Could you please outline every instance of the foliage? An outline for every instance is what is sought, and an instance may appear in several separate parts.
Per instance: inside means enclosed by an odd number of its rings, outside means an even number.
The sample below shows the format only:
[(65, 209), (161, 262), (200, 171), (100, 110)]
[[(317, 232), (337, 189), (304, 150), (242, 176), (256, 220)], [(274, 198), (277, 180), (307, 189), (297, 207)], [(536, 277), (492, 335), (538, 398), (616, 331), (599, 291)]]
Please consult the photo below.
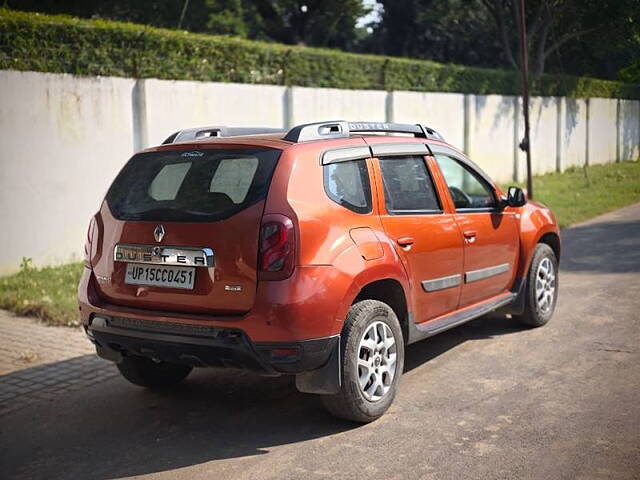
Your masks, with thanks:
[[(46, 13), (63, 13), (86, 18), (97, 18), (138, 23), (165, 28), (181, 28), (188, 31), (233, 36), (291, 44), (351, 49), (358, 38), (356, 26), (357, 19), (368, 12), (361, 0), (151, 0), (134, 2), (127, 0), (85, 0), (81, 2), (74, 0), (5, 0), (6, 5), (16, 9)], [(184, 21), (178, 25), (185, 2), (186, 6)]]
[[(490, 68), (516, 68), (519, 62), (517, 12), (518, 0), (379, 0), (375, 2), (360, 0), (141, 0), (135, 2), (124, 0), (3, 0), (4, 5), (15, 9), (48, 13), (63, 13), (86, 18), (132, 22), (165, 28), (180, 28), (192, 32), (237, 36), (254, 40), (271, 41), (288, 44), (335, 48), (357, 52), (426, 59), (439, 62)], [(537, 77), (543, 72), (592, 76), (616, 80), (619, 71), (640, 60), (640, 0), (527, 0), (525, 17), (529, 41), (530, 72)], [(368, 30), (357, 26), (372, 5), (380, 15), (371, 19)]]
[[(5, 6), (17, 10), (56, 14), (61, 13), (86, 18), (132, 22), (166, 28), (177, 28), (185, 0), (81, 0), (1, 0)], [(189, 0), (181, 28), (196, 32), (203, 32), (207, 30), (207, 0)]]
[[(559, 51), (550, 56), (549, 61), (554, 69), (569, 72), (580, 71), (587, 75), (615, 79), (619, 70), (626, 67), (634, 62), (640, 62), (640, 0), (617, 0), (613, 1), (591, 0), (572, 0), (577, 2), (581, 28), (590, 30), (590, 34), (581, 36), (564, 44)], [(560, 23), (556, 32), (559, 37), (564, 29), (564, 25)]]
[(208, 33), (237, 35), (253, 39), (270, 40), (287, 44), (304, 45), (347, 49), (352, 47), (357, 37), (355, 32), (357, 19), (367, 12), (361, 0), (309, 0), (302, 2), (298, 0), (206, 0), (209, 10)]
[(640, 83), (640, 61), (638, 61), (619, 71), (618, 77), (621, 81), (626, 82)]
[[(517, 21), (519, 0), (380, 0), (383, 10), (380, 22), (374, 26), (374, 33), (361, 48), (375, 53), (405, 56), (488, 67), (517, 68), (519, 61), (519, 30)], [(640, 45), (630, 40), (640, 33), (640, 0), (526, 0), (526, 19), (530, 64), (530, 71), (537, 76), (544, 72), (589, 74), (604, 78), (615, 78), (618, 70), (640, 59)]]
[(380, 22), (373, 25), (373, 34), (362, 44), (361, 49), (381, 54), (397, 56), (428, 59), (440, 62), (448, 62), (489, 67), (494, 67), (507, 65), (502, 58), (502, 52), (497, 40), (492, 20), (479, 0), (379, 0), (382, 7)]
[(13, 275), (0, 278), (0, 308), (8, 310), (20, 315), (36, 317), (49, 324), (56, 325), (77, 325), (79, 321), (77, 298), (77, 288), (83, 267), (82, 263), (75, 263), (54, 267), (34, 268), (31, 259), (23, 258), (19, 272)]
[[(0, 8), (0, 68), (72, 74), (270, 84), (336, 88), (457, 92), (483, 94), (514, 94), (518, 91), (516, 74), (512, 72), (389, 57), (352, 54), (331, 50), (258, 42), (241, 39), (154, 28), (126, 23), (25, 13)], [(640, 86), (587, 78), (548, 75), (541, 78), (531, 89), (534, 94), (594, 97), (640, 98)]]
[(541, 176), (534, 177), (534, 184), (535, 200), (539, 201), (551, 208), (562, 228), (588, 219), (618, 208), (640, 201), (640, 161), (636, 161), (584, 167), (573, 167), (562, 173), (552, 173)]

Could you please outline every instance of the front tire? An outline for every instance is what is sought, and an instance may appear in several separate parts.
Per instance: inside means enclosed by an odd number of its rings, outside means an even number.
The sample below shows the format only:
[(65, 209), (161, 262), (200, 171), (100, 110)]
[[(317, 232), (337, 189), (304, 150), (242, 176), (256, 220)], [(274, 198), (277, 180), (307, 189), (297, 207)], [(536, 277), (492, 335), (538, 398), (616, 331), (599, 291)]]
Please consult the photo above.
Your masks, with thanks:
[(536, 246), (530, 268), (527, 277), (524, 294), (525, 298), (525, 306), (523, 314), (513, 317), (524, 325), (530, 327), (539, 327), (545, 325), (552, 317), (555, 309), (558, 293), (558, 262), (555, 253), (549, 245), (541, 243)]
[(188, 376), (192, 369), (190, 366), (170, 363), (166, 362), (156, 362), (151, 359), (139, 356), (125, 356), (120, 363), (117, 364), (117, 368), (125, 379), (136, 385), (151, 388), (166, 388), (177, 385)]
[(348, 313), (341, 338), (342, 385), (338, 394), (322, 396), (326, 408), (335, 416), (360, 423), (367, 423), (375, 420), (384, 414), (392, 403), (395, 397), (404, 366), (404, 342), (400, 325), (394, 311), (385, 303), (374, 300), (364, 300), (352, 305)]

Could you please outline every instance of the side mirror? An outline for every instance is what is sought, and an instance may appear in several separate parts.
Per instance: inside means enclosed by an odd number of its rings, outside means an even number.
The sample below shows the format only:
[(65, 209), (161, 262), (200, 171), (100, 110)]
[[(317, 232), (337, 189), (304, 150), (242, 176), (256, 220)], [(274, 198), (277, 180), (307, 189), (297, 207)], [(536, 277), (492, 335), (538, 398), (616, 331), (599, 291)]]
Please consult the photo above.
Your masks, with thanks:
[(506, 203), (507, 206), (516, 207), (520, 207), (526, 204), (527, 200), (524, 191), (518, 187), (512, 186), (508, 188)]

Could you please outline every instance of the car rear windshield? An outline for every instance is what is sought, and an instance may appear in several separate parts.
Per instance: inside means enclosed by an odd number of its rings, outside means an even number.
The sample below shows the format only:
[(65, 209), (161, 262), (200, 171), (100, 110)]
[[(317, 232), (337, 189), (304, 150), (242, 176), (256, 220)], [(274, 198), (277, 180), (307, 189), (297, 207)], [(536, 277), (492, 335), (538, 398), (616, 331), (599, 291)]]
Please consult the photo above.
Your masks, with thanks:
[(119, 174), (108, 191), (106, 199), (112, 214), (118, 219), (128, 221), (170, 221), (203, 222), (221, 220), (229, 217), (266, 197), (272, 175), (281, 151), (272, 149), (225, 149), (227, 150), (171, 151), (141, 153), (132, 157)]

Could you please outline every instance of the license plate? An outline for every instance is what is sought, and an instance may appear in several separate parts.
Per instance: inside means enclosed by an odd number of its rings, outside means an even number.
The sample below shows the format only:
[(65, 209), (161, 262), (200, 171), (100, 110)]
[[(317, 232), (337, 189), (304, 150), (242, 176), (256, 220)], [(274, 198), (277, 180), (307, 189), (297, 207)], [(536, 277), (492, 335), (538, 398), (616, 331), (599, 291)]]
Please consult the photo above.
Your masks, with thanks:
[(128, 263), (126, 268), (125, 279), (125, 284), (155, 286), (167, 288), (189, 289), (193, 289), (195, 278), (195, 267), (189, 267), (163, 266), (158, 266), (143, 264)]

